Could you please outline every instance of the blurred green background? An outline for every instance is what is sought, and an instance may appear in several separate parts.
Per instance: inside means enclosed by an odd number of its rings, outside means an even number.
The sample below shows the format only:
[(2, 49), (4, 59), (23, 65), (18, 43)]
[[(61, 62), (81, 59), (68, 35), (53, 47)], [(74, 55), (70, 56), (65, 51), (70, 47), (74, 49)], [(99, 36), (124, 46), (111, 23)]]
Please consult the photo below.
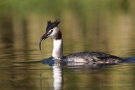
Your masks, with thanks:
[[(6, 87), (9, 90), (38, 90), (35, 88), (39, 87), (39, 77), (40, 71), (37, 70), (44, 67), (49, 71), (45, 71), (44, 77), (46, 76), (45, 80), (49, 80), (43, 85), (47, 87), (50, 85), (51, 86), (50, 82), (52, 81), (52, 72), (49, 67), (41, 64), (25, 63), (17, 64), (13, 62), (30, 61), (39, 61), (44, 58), (51, 56), (52, 48), (52, 40), (48, 39), (42, 43), (42, 50), (43, 54), (41, 54), (38, 47), (39, 39), (45, 32), (46, 25), (48, 20), (54, 21), (58, 18), (61, 22), (59, 26), (63, 34), (64, 46), (64, 55), (71, 53), (85, 51), (95, 51), (108, 53), (125, 58), (126, 57), (135, 56), (135, 1), (133, 0), (0, 0), (0, 60), (0, 70), (1, 68), (0, 74), (1, 78), (0, 80), (1, 90), (7, 90)], [(75, 83), (73, 84), (72, 89), (77, 90), (79, 86), (84, 89), (80, 89), (81, 90), (92, 87), (97, 89), (102, 88), (98, 85), (102, 82), (109, 83), (123, 83), (123, 81), (128, 84), (128, 83), (132, 83), (132, 86), (126, 88), (129, 89), (133, 89), (134, 87), (133, 82), (134, 84), (134, 72), (129, 72), (134, 70), (134, 66), (126, 66), (110, 67), (111, 70), (106, 69), (101, 71), (99, 70), (96, 75), (95, 70), (87, 69), (86, 72), (91, 72), (91, 74), (82, 74), (78, 75), (69, 73), (68, 70), (64, 72), (65, 74), (64, 78), (66, 83), (64, 88), (70, 89), (73, 78)], [(113, 90), (118, 88), (125, 89), (125, 87), (105, 87)], [(94, 85), (95, 80), (100, 80), (95, 84)], [(76, 70), (73, 69), (74, 73)], [(102, 89), (104, 90), (104, 86)]]
[[(109, 53), (119, 56), (124, 57), (135, 55), (134, 51), (135, 47), (134, 44), (135, 26), (134, 28), (135, 20), (135, 12), (134, 14), (135, 4), (134, 6), (135, 1), (131, 0), (75, 0), (39, 0), (22, 0), (24, 1), (18, 0), (1, 0), (0, 3), (0, 43), (1, 41), (0, 47), (2, 51), (6, 51), (8, 47), (12, 50), (7, 52), (15, 54), (17, 53), (24, 53), (24, 50), (28, 49), (28, 50), (35, 50), (30, 53), (39, 54), (38, 49), (38, 42), (41, 36), (44, 34), (46, 26), (46, 22), (49, 20), (55, 21), (57, 19), (61, 20), (60, 28), (63, 33), (64, 43), (64, 54), (66, 55), (70, 53), (82, 51), (97, 51)], [(49, 39), (43, 43), (43, 52), (46, 57), (50, 56), (52, 51), (52, 41)]]

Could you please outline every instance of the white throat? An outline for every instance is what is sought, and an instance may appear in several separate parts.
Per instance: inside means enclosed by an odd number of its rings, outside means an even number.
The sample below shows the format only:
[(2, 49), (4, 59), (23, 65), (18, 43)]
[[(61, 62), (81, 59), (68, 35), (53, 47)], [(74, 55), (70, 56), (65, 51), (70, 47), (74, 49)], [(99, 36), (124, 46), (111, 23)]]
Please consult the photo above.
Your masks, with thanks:
[(62, 46), (63, 48), (62, 43), (62, 39), (57, 39), (59, 40), (53, 39), (53, 49), (52, 56), (56, 59), (61, 59), (63, 55), (62, 53), (63, 51), (63, 49)]

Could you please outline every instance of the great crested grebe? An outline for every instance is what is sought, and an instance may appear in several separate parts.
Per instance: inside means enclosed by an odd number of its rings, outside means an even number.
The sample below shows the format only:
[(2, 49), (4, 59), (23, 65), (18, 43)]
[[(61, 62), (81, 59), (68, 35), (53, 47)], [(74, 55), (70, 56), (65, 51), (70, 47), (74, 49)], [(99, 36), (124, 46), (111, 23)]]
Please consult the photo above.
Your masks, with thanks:
[(92, 63), (107, 63), (105, 64), (109, 63), (112, 64), (122, 62), (123, 59), (119, 57), (112, 55), (104, 53), (98, 52), (81, 52), (72, 54), (65, 56), (63, 56), (63, 45), (62, 38), (62, 34), (59, 28), (58, 29), (58, 24), (61, 22), (57, 20), (54, 22), (48, 21), (47, 23), (46, 32), (41, 38), (39, 43), (39, 47), (41, 51), (41, 42), (45, 40), (46, 38), (51, 37), (51, 38), (53, 41), (53, 49), (52, 56), (54, 59), (61, 60), (65, 60), (73, 62), (77, 62)]

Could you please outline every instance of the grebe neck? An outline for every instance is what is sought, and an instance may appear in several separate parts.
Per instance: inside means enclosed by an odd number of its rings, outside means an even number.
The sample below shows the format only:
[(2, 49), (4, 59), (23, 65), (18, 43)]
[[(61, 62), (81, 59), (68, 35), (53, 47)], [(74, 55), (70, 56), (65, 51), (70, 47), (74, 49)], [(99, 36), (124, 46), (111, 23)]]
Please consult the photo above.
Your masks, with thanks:
[(53, 40), (53, 48), (52, 57), (55, 59), (61, 59), (63, 55), (63, 44), (61, 32), (59, 30), (59, 33), (55, 36), (57, 37), (52, 38)]

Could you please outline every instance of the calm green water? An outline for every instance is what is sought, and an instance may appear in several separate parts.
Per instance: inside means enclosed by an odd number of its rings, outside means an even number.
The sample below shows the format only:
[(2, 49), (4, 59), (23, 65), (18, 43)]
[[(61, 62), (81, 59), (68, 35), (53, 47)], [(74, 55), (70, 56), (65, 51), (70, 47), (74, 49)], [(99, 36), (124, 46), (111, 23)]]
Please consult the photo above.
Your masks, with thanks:
[(127, 0), (116, 0), (118, 1), (110, 0), (65, 0), (61, 1), (59, 0), (55, 1), (47, 0), (41, 0), (43, 1), (35, 0), (20, 1), (14, 0), (0, 0), (0, 90), (99, 90), (119, 90), (123, 89), (130, 90), (134, 90), (135, 82), (135, 63), (129, 63), (114, 65), (107, 66), (96, 68), (92, 68), (88, 66), (72, 66), (56, 64), (50, 66), (47, 64), (42, 64), (41, 60), (42, 60), (51, 56), (52, 48), (52, 40), (48, 39), (42, 43), (42, 55), (40, 52), (38, 46), (39, 41), (40, 37), (44, 34), (47, 20), (53, 20), (59, 19), (61, 22), (59, 26), (63, 34), (64, 46), (64, 55), (77, 52), (86, 51), (95, 51), (108, 53), (124, 58), (128, 57), (135, 56), (135, 26), (135, 15), (134, 11), (135, 9), (134, 5), (135, 1)]

